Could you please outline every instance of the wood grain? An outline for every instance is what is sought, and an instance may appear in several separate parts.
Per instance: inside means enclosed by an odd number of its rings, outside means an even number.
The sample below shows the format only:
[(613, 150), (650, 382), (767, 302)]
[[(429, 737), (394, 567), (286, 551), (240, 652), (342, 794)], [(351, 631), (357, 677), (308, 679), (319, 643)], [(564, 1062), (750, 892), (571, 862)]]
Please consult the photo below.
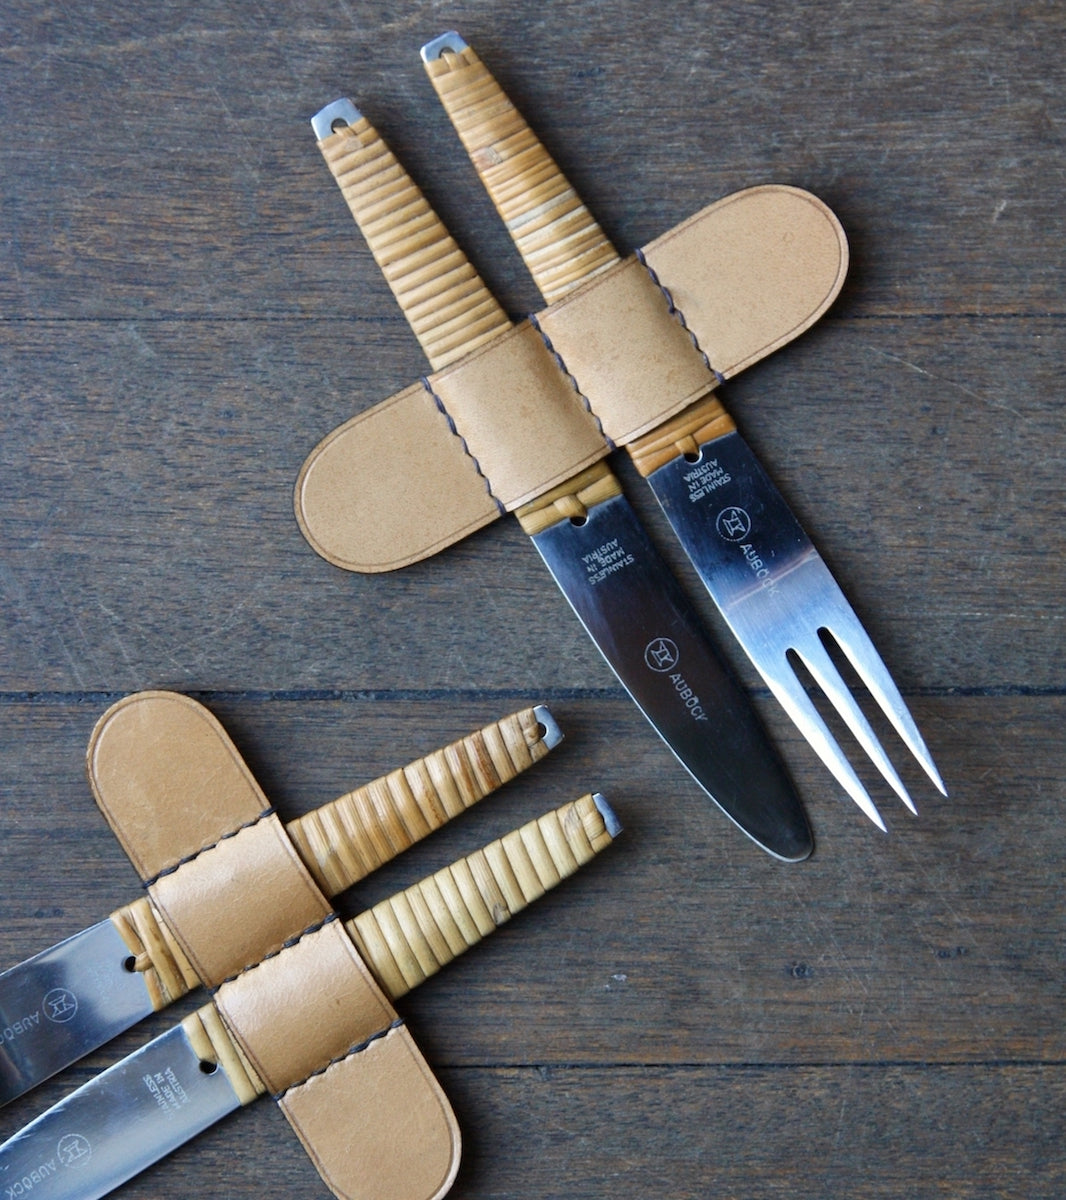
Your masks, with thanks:
[[(93, 806), (81, 764), (93, 723), (118, 695), (149, 686), (189, 691), (216, 712), (286, 822), (528, 704), (549, 702), (567, 738), (549, 757), (341, 898), (345, 918), (553, 807), (600, 789), (626, 827), (610, 849), (399, 1005), (456, 1106), (466, 1145), (457, 1198), (893, 1196), (1058, 1200), (1066, 1191), (1064, 794), (1066, 699), (1062, 582), (1066, 434), (1060, 392), (1066, 345), (1062, 254), (1066, 15), (1057, 3), (745, 4), (661, 8), (628, 0), (544, 7), (470, 0), (444, 16), (437, 5), (203, 3), (66, 10), (15, 0), (5, 7), (0, 127), (0, 969), (90, 924), (136, 896), (137, 878)], [(424, 360), (322, 162), (308, 119), (330, 100), (350, 94), (403, 162), (513, 320), (540, 303), (440, 106), (417, 55), (445, 20), (473, 43), (623, 254), (734, 189), (774, 181), (809, 188), (841, 216), (853, 252), (849, 281), (828, 317), (795, 344), (722, 388), (722, 401), (796, 510), (882, 651), (945, 775), (950, 800), (905, 771), (920, 814), (914, 819), (869, 780), (890, 832), (881, 836), (837, 790), (737, 653), (723, 642), (796, 778), (816, 832), (815, 856), (793, 868), (769, 860), (712, 811), (617, 686), (515, 522), (501, 521), (434, 560), (392, 575), (351, 576), (320, 561), (299, 535), (291, 495), (299, 465), (325, 432), (424, 373)], [(222, 1123), (120, 1191), (129, 1200), (197, 1195), (319, 1197), (328, 1194), (279, 1112), (264, 1100)], [(77, 1084), (195, 1009), (203, 993), (190, 996), (0, 1113), (3, 1138)], [(710, 624), (719, 627), (633, 466), (615, 462), (626, 491)]]

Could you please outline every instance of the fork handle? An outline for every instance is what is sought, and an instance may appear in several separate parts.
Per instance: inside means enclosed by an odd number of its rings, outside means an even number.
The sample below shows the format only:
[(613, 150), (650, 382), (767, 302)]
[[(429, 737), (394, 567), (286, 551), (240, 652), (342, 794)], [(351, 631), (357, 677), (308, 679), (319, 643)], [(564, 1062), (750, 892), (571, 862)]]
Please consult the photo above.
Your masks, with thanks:
[(582, 797), (531, 822), (362, 913), (345, 926), (387, 995), (395, 1000), (432, 975), (570, 875), (610, 844), (621, 828), (604, 798), (597, 794)]
[(376, 130), (350, 100), (340, 100), (322, 110), (313, 120), (319, 148), (380, 268), (433, 367), (439, 370), (512, 327), (509, 318)]
[[(595, 274), (619, 262), (619, 257), (565, 176), (474, 51), (458, 34), (450, 33), (425, 46), (422, 53), (427, 73), (469, 156), (546, 302), (552, 303)], [(735, 430), (735, 423), (712, 392), (672, 420), (629, 443), (626, 447), (641, 474), (645, 476), (680, 455), (695, 453), (703, 443)]]
[(619, 256), (583, 202), (529, 126), (469, 45), (455, 34), (446, 35), (422, 50), (427, 73), (489, 194), (545, 300), (551, 304), (588, 277), (619, 262)]

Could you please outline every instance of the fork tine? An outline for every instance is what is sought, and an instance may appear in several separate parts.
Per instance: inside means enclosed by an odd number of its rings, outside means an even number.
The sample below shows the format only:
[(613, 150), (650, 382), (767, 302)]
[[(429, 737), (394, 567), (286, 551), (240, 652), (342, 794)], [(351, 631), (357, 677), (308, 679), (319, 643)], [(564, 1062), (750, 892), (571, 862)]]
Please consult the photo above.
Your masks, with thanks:
[(947, 790), (923, 738), (888, 670), (862, 625), (849, 606), (840, 627), (835, 624), (827, 630), (841, 649), (902, 740), (920, 764), (942, 795), (947, 796)]
[(792, 649), (844, 721), (853, 735), (878, 768), (883, 776), (899, 797), (913, 813), (917, 811), (905, 787), (864, 714), (840, 675), (816, 633)]
[(868, 792), (812, 702), (786, 658), (782, 656), (780, 660), (781, 670), (771, 669), (768, 663), (757, 663), (761, 674), (775, 697), (840, 785), (873, 823), (886, 833), (886, 826)]

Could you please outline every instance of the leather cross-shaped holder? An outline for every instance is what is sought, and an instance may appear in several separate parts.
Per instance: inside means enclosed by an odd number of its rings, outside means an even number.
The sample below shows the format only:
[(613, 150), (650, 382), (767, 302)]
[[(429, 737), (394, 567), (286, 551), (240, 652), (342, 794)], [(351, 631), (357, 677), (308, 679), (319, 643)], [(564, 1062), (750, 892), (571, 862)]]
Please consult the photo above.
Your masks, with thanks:
[(219, 722), (194, 699), (168, 692), (143, 692), (118, 701), (98, 722), (88, 746), (88, 773), (96, 800), (147, 887), (147, 895), (111, 917), (131, 953), (130, 967), (150, 977), (159, 1008), (201, 982), (213, 990), (212, 1000), (181, 1023), (204, 1064), (223, 1068), (243, 1104), (267, 1093), (275, 1097), (328, 1186), (337, 1196), (381, 1200), (429, 1200), (448, 1191), (459, 1165), (460, 1135), (451, 1107), (392, 1002), (578, 868), (612, 840), (619, 827), (602, 797), (590, 795), (556, 810), (345, 922), (327, 900), (545, 755), (560, 736), (544, 708), (517, 713), (284, 827)]
[[(320, 556), (347, 570), (375, 572), (401, 568), (442, 550), (507, 512), (516, 512), (529, 533), (523, 511), (570, 496), (615, 447), (627, 446), (645, 475), (722, 415), (712, 389), (801, 335), (825, 313), (843, 286), (848, 261), (848, 246), (840, 222), (820, 199), (795, 187), (766, 185), (735, 193), (711, 205), (622, 261), (608, 247), (590, 272), (587, 254), (597, 252), (564, 238), (562, 257), (553, 246), (545, 270), (550, 307), (516, 326), (486, 303), (457, 262), (462, 257), (451, 239), (434, 231), (424, 199), (384, 157), (389, 153), (367, 120), (330, 120), (330, 107), (316, 117), (319, 148), (434, 366), (426, 378), (346, 421), (322, 440), (303, 465), (296, 487), (295, 511), (304, 535)], [(559, 207), (568, 197), (548, 196), (522, 213), (520, 234), (535, 240), (541, 224), (558, 236)], [(577, 288), (567, 270), (590, 274)], [(554, 292), (549, 277), (564, 272)]]

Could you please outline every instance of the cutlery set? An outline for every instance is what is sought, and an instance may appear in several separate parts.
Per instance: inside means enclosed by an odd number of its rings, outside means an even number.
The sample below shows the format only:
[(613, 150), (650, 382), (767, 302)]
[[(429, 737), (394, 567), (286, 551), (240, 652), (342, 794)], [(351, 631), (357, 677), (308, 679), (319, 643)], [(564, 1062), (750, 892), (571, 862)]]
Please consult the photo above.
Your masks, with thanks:
[[(814, 681), (862, 752), (909, 810), (915, 807), (890, 758), (833, 662), (845, 658), (906, 747), (942, 794), (945, 786), (890, 673), (832, 575), (716, 395), (720, 384), (807, 330), (834, 301), (847, 269), (847, 242), (834, 215), (809, 192), (772, 185), (730, 195), (623, 259), (469, 44), (451, 32), (421, 50), (429, 79), (545, 303), (545, 311), (513, 323), (385, 143), (351, 99), (328, 104), (311, 121), (319, 149), (428, 360), (424, 378), (334, 430), (310, 453), (296, 483), (295, 514), (307, 541), (327, 560), (350, 571), (396, 570), (512, 512), (616, 677), (683, 767), (730, 820), (772, 857), (797, 863), (814, 848), (808, 820), (784, 763), (691, 603), (632, 509), (608, 458), (625, 448), (740, 647), (836, 781), (877, 827), (886, 826), (853, 763), (816, 708), (796, 666)], [(334, 1194), (417, 1200), (444, 1195), (456, 1176), (460, 1142), (455, 1116), (392, 1003), (596, 855), (621, 828), (598, 792), (569, 803), (345, 922), (329, 901), (544, 757), (563, 737), (546, 706), (524, 709), (283, 826), (218, 721), (189, 697), (146, 691), (120, 700), (99, 720), (88, 746), (88, 776), (96, 801), (145, 883), (144, 895), (92, 927), (0, 974), (0, 1104), (6, 1103), (197, 987), (209, 988), (208, 1003), (62, 1100), (0, 1146), (0, 1186), (6, 1195), (89, 1200), (104, 1195), (214, 1122), (264, 1094), (275, 1098)]]

